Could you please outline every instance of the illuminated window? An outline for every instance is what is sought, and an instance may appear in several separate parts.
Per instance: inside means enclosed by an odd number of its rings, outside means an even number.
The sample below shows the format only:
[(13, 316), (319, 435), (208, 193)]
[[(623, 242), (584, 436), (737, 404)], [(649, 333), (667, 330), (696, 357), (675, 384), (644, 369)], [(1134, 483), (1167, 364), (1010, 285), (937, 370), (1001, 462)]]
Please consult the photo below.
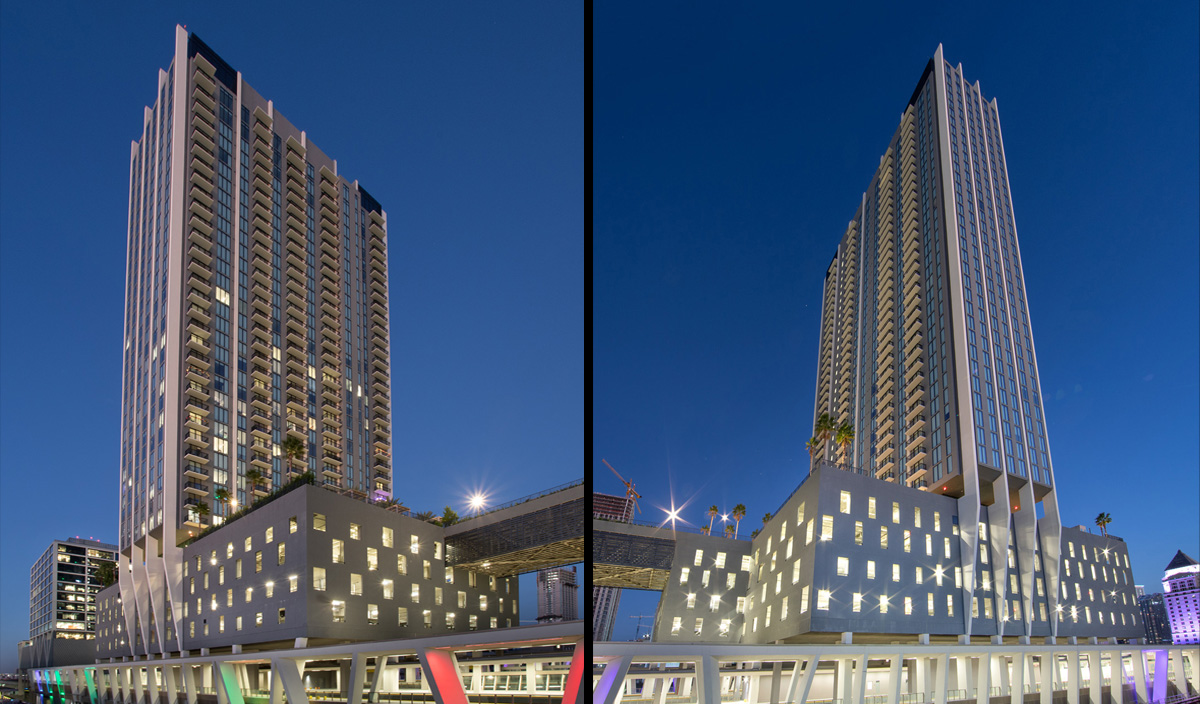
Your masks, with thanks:
[(849, 491), (840, 491), (840, 512), (848, 515), (851, 511), (851, 496)]
[(783, 576), (782, 573), (776, 574), (775, 594), (779, 594), (781, 591), (782, 580)]
[(226, 603), (227, 607), (233, 607), (233, 588), (228, 588), (227, 591), (227, 596)]
[(979, 540), (987, 540), (987, 525), (982, 522), (978, 522), (979, 536)]
[(800, 502), (797, 508), (797, 512), (796, 525), (799, 526), (804, 523), (805, 515), (805, 502)]
[(235, 561), (235, 579), (242, 579), (242, 561), (240, 558)]
[(863, 525), (861, 521), (855, 521), (855, 531), (854, 536), (856, 545), (863, 545)]
[(872, 519), (876, 519), (876, 499), (873, 497), (868, 497), (868, 517)]
[(223, 633), (225, 628), (225, 620), (223, 615), (219, 617), (218, 628), (218, 633)]
[(289, 533), (293, 533), (297, 532), (298, 528), (297, 518), (293, 516), (289, 518)]
[(218, 584), (224, 585), (224, 566), (220, 566), (218, 570)]
[(992, 603), (990, 598), (983, 598), (984, 618), (989, 620), (993, 618), (992, 613)]
[(867, 561), (867, 579), (875, 579), (875, 561)]
[(903, 549), (905, 553), (911, 552), (911, 532), (907, 529), (903, 531)]
[(710, 595), (710, 611), (714, 612), (719, 610), (720, 606), (721, 600), (719, 595)]
[(411, 584), (410, 600), (414, 603), (419, 603), (420, 599), (420, 588), (419, 584)]
[(431, 579), (431, 564), (429, 560), (423, 560), (423, 579)]
[(914, 507), (914, 525), (917, 529), (921, 527), (921, 509), (918, 507)]
[(671, 635), (677, 635), (681, 629), (682, 620), (681, 617), (673, 617), (671, 629)]
[(406, 607), (398, 607), (398, 625), (403, 626), (408, 626), (408, 611)]
[(951, 557), (951, 545), (950, 538), (946, 537), (944, 540), (944, 557), (948, 559)]
[(226, 553), (228, 558), (233, 558), (234, 546), (232, 542), (227, 543), (227, 549)]
[(319, 567), (313, 567), (313, 589), (316, 591), (326, 591), (326, 572), (325, 568)]
[(367, 556), (367, 565), (369, 571), (374, 571), (378, 569), (378, 554), (376, 548), (368, 547), (366, 552)]
[(751, 558), (748, 554), (741, 557), (741, 571), (749, 572), (751, 569)]
[(695, 593), (690, 593), (686, 595), (686, 608), (693, 609), (695, 605)]
[(258, 550), (255, 554), (255, 573), (261, 572), (262, 568), (262, 552)]
[(829, 610), (830, 590), (818, 590), (817, 595), (817, 601), (816, 610)]
[(893, 563), (892, 568), (892, 582), (899, 582), (900, 578), (900, 567), (898, 563)]
[(905, 615), (911, 615), (912, 611), (912, 601), (911, 597), (906, 596), (904, 599), (904, 611)]
[(801, 565), (801, 561), (798, 557), (793, 564), (793, 568), (792, 583), (795, 584), (800, 581)]
[(852, 611), (855, 613), (859, 613), (861, 610), (862, 598), (862, 593), (853, 593), (852, 598)]
[(284, 565), (285, 563), (286, 544), (282, 542), (277, 545), (277, 565)]
[(350, 577), (351, 581), (351, 595), (362, 595), (362, 576), (359, 574), (351, 573)]
[(915, 580), (917, 584), (923, 583), (923, 571), (922, 567), (915, 567)]
[(931, 617), (935, 615), (934, 598), (933, 593), (927, 593), (927, 615)]
[(836, 565), (837, 565), (837, 576), (848, 576), (848, 566), (849, 562), (847, 557), (838, 557)]
[(269, 581), (265, 583), (265, 594), (266, 598), (273, 598), (273, 594), (274, 582)]
[(273, 540), (273, 527), (268, 527), (265, 531), (265, 543), (270, 544)]
[(786, 552), (785, 559), (791, 559), (793, 552), (793, 548), (794, 538), (789, 538), (787, 542), (786, 548)]
[(716, 556), (715, 563), (715, 567), (718, 569), (723, 569), (725, 566), (726, 556), (726, 552), (718, 552)]
[(814, 533), (814, 519), (809, 519), (806, 524), (806, 539), (805, 543), (806, 545), (811, 543), (813, 539)]
[(235, 620), (235, 631), (241, 631), (243, 626), (243, 617), (237, 616)]
[(736, 581), (736, 573), (732, 572), (729, 572), (726, 579), (727, 589), (730, 589), (734, 588)]
[(821, 540), (826, 541), (832, 539), (833, 520), (832, 516), (826, 515), (822, 515), (822, 527)]
[(332, 620), (336, 623), (341, 623), (345, 621), (345, 603), (341, 601), (331, 601), (332, 611)]
[(887, 526), (880, 526), (880, 548), (885, 550), (888, 546), (888, 530)]
[(345, 562), (344, 544), (342, 540), (338, 539), (332, 539), (332, 562), (335, 564), (341, 564)]
[(434, 587), (434, 601), (435, 605), (442, 605), (443, 601), (443, 587)]
[(255, 623), (256, 627), (263, 625), (263, 616), (262, 612), (257, 612), (255, 615)]
[(952, 617), (954, 616), (954, 607), (953, 596), (948, 594), (946, 597), (947, 607), (947, 616)]
[[(769, 628), (771, 624), (771, 620), (772, 606), (768, 605), (766, 608), (764, 626)], [(697, 635), (700, 633), (697, 631)]]
[(879, 609), (881, 614), (886, 614), (888, 611), (888, 597), (885, 595), (881, 595), (879, 598)]
[(252, 600), (253, 591), (253, 587), (247, 587), (245, 590), (245, 602), (249, 604)]
[(386, 600), (390, 600), (394, 598), (393, 581), (386, 579), (382, 581), (383, 593), (383, 598)]
[(736, 613), (740, 614), (744, 613), (746, 605), (746, 598), (740, 596), (736, 598)]
[(689, 578), (690, 568), (686, 567), (682, 567), (681, 570), (679, 584), (686, 584)]
[(433, 543), (434, 549), (434, 559), (442, 559), (442, 546), (441, 542), (436, 541)]
[(410, 550), (411, 554), (418, 554), (419, 550), (419, 541), (418, 536), (412, 535), (414, 536), (410, 536)]
[(296, 592), (298, 589), (298, 576), (294, 575), (288, 577), (289, 583), (289, 592)]
[(378, 625), (379, 615), (378, 605), (374, 604), (367, 604), (367, 621), (368, 625)]
[(703, 550), (696, 550), (694, 560), (694, 566), (702, 566), (703, 560)]
[(248, 536), (245, 540), (244, 551), (249, 553), (252, 549), (252, 536)]
[(731, 623), (731, 619), (722, 619), (719, 625), (718, 636), (728, 636), (729, 634)]
[(900, 521), (900, 507), (898, 502), (893, 502), (892, 507), (892, 522), (898, 524)]
[(935, 532), (940, 532), (940, 513), (936, 511), (934, 513), (934, 528)]
[(802, 588), (801, 599), (800, 613), (803, 614), (808, 610), (809, 600), (809, 586), (806, 585)]

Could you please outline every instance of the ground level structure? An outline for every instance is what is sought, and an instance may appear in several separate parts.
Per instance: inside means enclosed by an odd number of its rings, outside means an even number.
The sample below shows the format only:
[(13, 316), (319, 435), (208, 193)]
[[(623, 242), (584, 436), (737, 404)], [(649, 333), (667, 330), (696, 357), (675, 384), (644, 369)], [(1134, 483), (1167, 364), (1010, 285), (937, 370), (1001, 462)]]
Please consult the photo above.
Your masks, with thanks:
[(199, 704), (214, 695), (218, 704), (245, 704), (250, 700), (280, 704), (307, 704), (315, 700), (360, 703), (386, 701), (426, 701), (438, 704), (466, 704), (471, 701), (580, 703), (585, 662), (582, 620), (490, 631), (447, 634), (423, 638), (355, 643), (309, 648), (299, 641), (293, 649), (246, 652), (235, 646), (233, 653), (161, 659), (122, 659), (93, 665), (31, 670), (29, 676), (37, 701), (45, 704), (69, 701), (78, 704)]
[(1044, 704), (1123, 704), (1127, 702), (1171, 702), (1197, 699), (1197, 664), (1200, 652), (1196, 647), (1144, 646), (1109, 643), (1055, 643), (1008, 645), (993, 643), (881, 645), (828, 644), (814, 645), (667, 644), (610, 642), (593, 644), (593, 704), (623, 704), (691, 701), (703, 704), (727, 702), (805, 704), (820, 702), (836, 704), (906, 704), (920, 702), (1024, 702)]

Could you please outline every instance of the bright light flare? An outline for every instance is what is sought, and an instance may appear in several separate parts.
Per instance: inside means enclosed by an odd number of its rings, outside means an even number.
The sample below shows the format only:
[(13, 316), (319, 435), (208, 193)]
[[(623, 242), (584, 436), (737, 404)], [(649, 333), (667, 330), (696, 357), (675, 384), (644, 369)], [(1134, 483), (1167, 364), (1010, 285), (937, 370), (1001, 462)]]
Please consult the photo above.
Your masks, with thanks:
[(486, 495), (479, 493), (475, 493), (470, 497), (469, 502), (470, 508), (476, 511), (480, 511), (485, 507)]

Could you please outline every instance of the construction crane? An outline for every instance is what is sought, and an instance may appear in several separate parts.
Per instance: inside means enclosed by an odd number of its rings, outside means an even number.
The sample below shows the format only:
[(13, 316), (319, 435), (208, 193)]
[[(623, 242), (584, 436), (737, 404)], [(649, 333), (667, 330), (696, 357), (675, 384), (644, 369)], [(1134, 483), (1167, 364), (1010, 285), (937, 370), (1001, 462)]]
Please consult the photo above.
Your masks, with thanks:
[[(642, 619), (647, 618), (653, 619), (655, 617), (652, 615), (630, 615), (630, 618), (635, 618), (639, 620), (635, 629), (635, 641), (639, 640), (640, 634), (640, 630), (642, 627)], [(648, 626), (646, 627), (649, 629), (652, 627)]]
[(640, 507), (636, 500), (642, 496), (635, 491), (633, 482), (625, 480), (606, 460), (602, 458), (602, 462), (609, 468), (626, 487), (626, 496), (628, 500), (632, 500), (635, 510), (640, 513)]

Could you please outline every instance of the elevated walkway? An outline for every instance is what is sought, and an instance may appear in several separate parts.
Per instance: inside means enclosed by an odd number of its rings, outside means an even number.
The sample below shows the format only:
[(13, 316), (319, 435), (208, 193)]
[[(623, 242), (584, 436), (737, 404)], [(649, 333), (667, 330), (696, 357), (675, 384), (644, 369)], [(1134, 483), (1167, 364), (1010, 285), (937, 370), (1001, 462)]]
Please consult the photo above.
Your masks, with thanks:
[(463, 568), (498, 577), (509, 576), (584, 561), (584, 485), (581, 479), (497, 507), (482, 515), (465, 519), (446, 529), (446, 563), (448, 567)]
[(676, 547), (675, 533), (671, 529), (598, 519), (592, 519), (592, 576), (593, 586), (601, 586), (661, 591), (667, 584)]

